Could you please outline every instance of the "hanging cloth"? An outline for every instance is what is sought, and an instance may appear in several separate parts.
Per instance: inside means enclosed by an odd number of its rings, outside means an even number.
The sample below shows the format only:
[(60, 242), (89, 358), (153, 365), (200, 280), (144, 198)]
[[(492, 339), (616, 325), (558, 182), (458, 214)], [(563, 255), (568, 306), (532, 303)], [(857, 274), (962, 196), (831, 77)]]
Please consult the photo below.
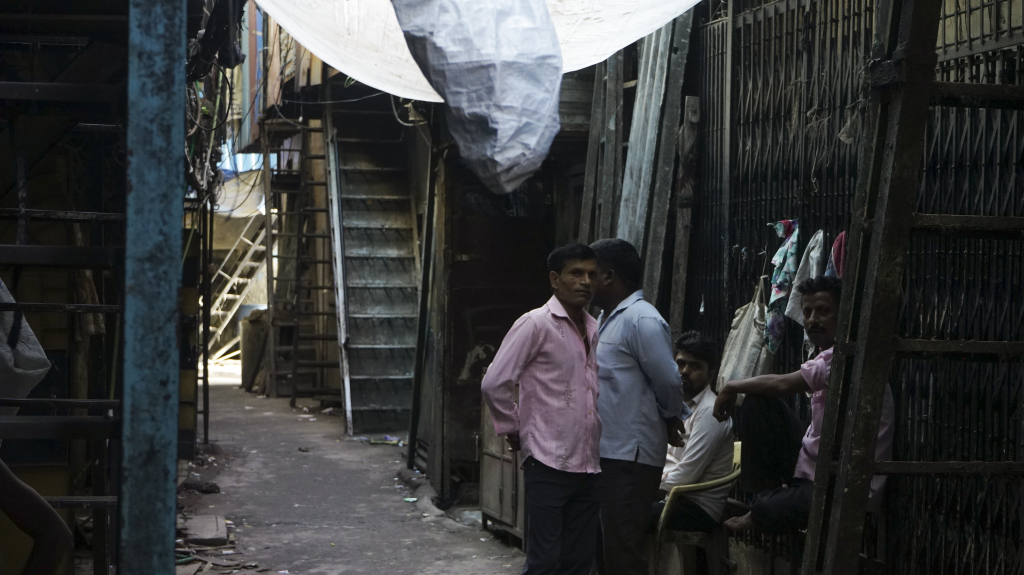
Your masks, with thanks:
[(781, 220), (768, 225), (774, 227), (778, 236), (784, 240), (771, 262), (775, 267), (772, 277), (772, 292), (769, 300), (764, 338), (765, 344), (771, 353), (776, 353), (785, 335), (785, 314), (789, 296), (793, 286), (793, 279), (798, 268), (797, 251), (799, 229), (798, 220)]
[[(49, 370), (51, 365), (42, 347), (20, 311), (0, 311), (0, 397), (11, 399), (23, 399), (38, 385)], [(4, 283), (0, 280), (0, 303), (15, 303), (15, 299)], [(0, 415), (4, 416), (15, 415), (19, 409), (15, 407), (0, 407)]]

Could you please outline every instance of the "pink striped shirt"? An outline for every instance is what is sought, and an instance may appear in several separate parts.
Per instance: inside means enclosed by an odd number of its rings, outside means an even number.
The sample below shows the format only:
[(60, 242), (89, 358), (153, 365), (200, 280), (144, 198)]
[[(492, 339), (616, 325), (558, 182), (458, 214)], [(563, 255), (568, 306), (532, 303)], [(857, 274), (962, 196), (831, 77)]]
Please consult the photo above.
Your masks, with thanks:
[[(599, 390), (595, 355), (598, 341), (597, 321), (586, 312), (584, 316), (590, 347), (589, 355), (577, 328), (557, 298), (552, 297), (545, 305), (520, 317), (505, 337), (482, 382), (482, 392), (491, 412), (497, 435), (519, 433), (524, 461), (531, 456), (544, 465), (567, 472), (599, 473), (601, 423), (596, 406)], [(514, 399), (517, 384), (519, 388), (519, 403)]]

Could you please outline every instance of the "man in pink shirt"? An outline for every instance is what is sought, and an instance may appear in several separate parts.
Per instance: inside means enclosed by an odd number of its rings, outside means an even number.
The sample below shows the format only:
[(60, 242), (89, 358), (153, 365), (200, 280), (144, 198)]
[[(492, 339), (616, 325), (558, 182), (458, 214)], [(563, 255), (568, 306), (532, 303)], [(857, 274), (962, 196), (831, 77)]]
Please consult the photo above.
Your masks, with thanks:
[[(599, 502), (596, 480), (599, 469), (601, 424), (596, 407), (599, 389), (595, 353), (598, 341), (597, 322), (586, 310), (593, 298), (597, 269), (596, 257), (591, 247), (573, 244), (555, 250), (548, 256), (549, 278), (553, 297), (543, 306), (520, 317), (507, 334), (482, 380), (482, 394), (490, 409), (497, 435), (505, 435), (512, 450), (522, 450), (526, 501), (526, 559), (523, 575), (559, 574), (588, 575), (594, 562), (599, 526)], [(516, 403), (516, 386), (520, 397)]]
[[(796, 463), (791, 479), (786, 479), (785, 484), (756, 495), (750, 513), (727, 521), (725, 525), (736, 532), (756, 528), (768, 532), (778, 532), (806, 527), (810, 509), (833, 350), (836, 335), (842, 283), (838, 278), (821, 276), (806, 280), (796, 287), (801, 296), (804, 327), (809, 340), (822, 350), (815, 358), (803, 364), (797, 372), (779, 375), (766, 375), (728, 382), (719, 393), (714, 409), (714, 415), (720, 422), (733, 415), (737, 394), (747, 394), (738, 417), (737, 426), (743, 446), (743, 474), (760, 471), (759, 479), (772, 480), (771, 473), (763, 473), (764, 453), (770, 452), (776, 455), (779, 462), (793, 461), (781, 446), (790, 442), (794, 444)], [(876, 461), (890, 460), (892, 453), (894, 406), (891, 390), (886, 386), (875, 454)], [(795, 442), (792, 435), (795, 417), (779, 399), (797, 393), (811, 393), (812, 422), (801, 440)], [(885, 482), (885, 476), (875, 476), (871, 483), (871, 498), (874, 503)], [(753, 465), (748, 466), (748, 452), (752, 455)], [(775, 471), (776, 478), (783, 471)]]

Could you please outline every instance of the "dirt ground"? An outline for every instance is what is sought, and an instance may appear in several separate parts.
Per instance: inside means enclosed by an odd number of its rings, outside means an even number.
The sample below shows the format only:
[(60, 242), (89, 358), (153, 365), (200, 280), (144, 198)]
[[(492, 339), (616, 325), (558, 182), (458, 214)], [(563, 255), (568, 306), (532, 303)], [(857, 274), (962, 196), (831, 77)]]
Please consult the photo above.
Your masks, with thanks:
[[(404, 466), (403, 447), (370, 444), (345, 437), (342, 417), (305, 412), (288, 406), (287, 399), (260, 399), (230, 385), (211, 386), (210, 463), (192, 470), (200, 480), (217, 482), (222, 493), (203, 495), (189, 493), (184, 497), (186, 514), (219, 514), (234, 523), (237, 548), (247, 562), (258, 562), (260, 572), (335, 575), (344, 573), (478, 575), (520, 573), (525, 556), (520, 550), (505, 543), (503, 538), (476, 528), (453, 532), (450, 524), (430, 523), (413, 504), (402, 500), (411, 493), (397, 478), (397, 471)], [(179, 569), (179, 573), (194, 573), (197, 566)]]

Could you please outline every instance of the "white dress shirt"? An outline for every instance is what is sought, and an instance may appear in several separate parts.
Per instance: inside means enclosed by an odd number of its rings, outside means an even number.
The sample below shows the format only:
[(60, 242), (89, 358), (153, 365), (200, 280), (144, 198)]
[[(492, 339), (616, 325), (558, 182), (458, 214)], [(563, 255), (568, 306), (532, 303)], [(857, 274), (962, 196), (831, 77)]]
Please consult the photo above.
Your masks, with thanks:
[[(707, 482), (729, 475), (733, 469), (733, 455), (734, 451), (731, 419), (720, 423), (712, 414), (717, 396), (709, 386), (687, 403), (693, 414), (685, 421), (685, 448), (670, 447), (661, 488), (666, 491), (677, 485), (688, 485)], [(731, 485), (727, 484), (710, 490), (684, 494), (716, 520), (721, 519)]]

